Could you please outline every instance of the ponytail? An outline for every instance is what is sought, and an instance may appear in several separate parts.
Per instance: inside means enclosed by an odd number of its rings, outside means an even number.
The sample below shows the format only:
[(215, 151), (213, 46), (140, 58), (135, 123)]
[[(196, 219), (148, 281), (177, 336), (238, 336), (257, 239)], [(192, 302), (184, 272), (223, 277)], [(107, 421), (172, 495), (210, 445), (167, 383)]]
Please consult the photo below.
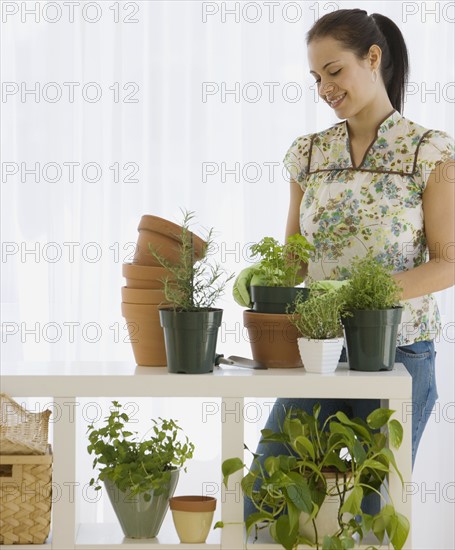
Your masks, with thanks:
[(388, 17), (375, 13), (369, 16), (365, 10), (357, 9), (342, 9), (325, 15), (314, 23), (306, 37), (307, 46), (312, 40), (328, 36), (334, 38), (342, 44), (344, 48), (351, 51), (360, 59), (364, 59), (373, 43), (381, 47), (382, 55), (380, 71), (390, 101), (395, 110), (402, 114), (404, 107), (404, 102), (406, 87), (409, 71), (409, 65), (407, 48), (402, 33), (396, 24)]
[(390, 19), (380, 14), (375, 13), (370, 15), (385, 38), (387, 45), (387, 58), (382, 60), (381, 69), (381, 74), (386, 87), (389, 98), (394, 108), (401, 113), (403, 111), (406, 88), (409, 72), (409, 65), (407, 49), (402, 33), (396, 24)]

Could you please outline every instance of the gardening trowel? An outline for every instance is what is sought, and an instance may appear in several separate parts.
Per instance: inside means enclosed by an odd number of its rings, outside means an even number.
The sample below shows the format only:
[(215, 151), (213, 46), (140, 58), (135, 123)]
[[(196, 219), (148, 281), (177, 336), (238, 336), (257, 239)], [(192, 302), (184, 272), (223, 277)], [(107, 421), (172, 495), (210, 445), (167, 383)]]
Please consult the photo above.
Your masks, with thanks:
[(266, 370), (267, 368), (266, 366), (254, 360), (237, 356), (232, 356), (225, 358), (223, 354), (215, 354), (215, 365), (227, 365), (246, 368), (258, 370)]

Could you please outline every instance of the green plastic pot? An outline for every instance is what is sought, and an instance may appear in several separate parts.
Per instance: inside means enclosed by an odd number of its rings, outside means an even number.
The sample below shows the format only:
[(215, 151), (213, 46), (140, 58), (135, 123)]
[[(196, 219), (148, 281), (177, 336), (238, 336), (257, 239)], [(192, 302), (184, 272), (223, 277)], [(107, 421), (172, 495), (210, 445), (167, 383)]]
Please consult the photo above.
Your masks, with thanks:
[(156, 537), (158, 534), (169, 506), (169, 500), (174, 494), (177, 484), (179, 476), (179, 470), (174, 470), (171, 473), (168, 489), (165, 493), (159, 495), (155, 495), (153, 490), (147, 491), (151, 497), (149, 501), (144, 500), (144, 493), (133, 496), (127, 491), (126, 492), (120, 491), (112, 481), (108, 479), (104, 479), (104, 484), (108, 494), (109, 498), (120, 524), (125, 537), (139, 539)]
[(403, 307), (382, 310), (352, 310), (352, 317), (342, 317), (344, 329), (349, 367), (352, 370), (365, 371), (393, 370), (395, 360), (397, 332), (401, 319)]
[(164, 337), (167, 361), (167, 368), (170, 373), (202, 374), (213, 372), (218, 330), (221, 324), (223, 309), (211, 309), (207, 311), (199, 311), (187, 312), (174, 310), (170, 308), (161, 308), (159, 312), (161, 325), (164, 331)]
[(260, 286), (251, 285), (250, 289), (251, 300), (253, 303), (253, 310), (260, 313), (292, 313), (295, 309), (291, 307), (288, 312), (288, 305), (294, 302), (298, 295), (302, 295), (306, 300), (309, 295), (309, 288), (291, 287), (282, 287)]

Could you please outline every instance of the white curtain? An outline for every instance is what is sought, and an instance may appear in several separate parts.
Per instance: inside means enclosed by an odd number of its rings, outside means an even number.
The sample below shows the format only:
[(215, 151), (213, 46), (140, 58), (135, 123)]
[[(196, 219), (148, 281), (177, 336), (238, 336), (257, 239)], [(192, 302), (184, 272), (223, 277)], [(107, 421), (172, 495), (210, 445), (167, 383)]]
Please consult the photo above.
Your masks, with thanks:
[[(281, 162), (288, 147), (297, 136), (326, 128), (339, 120), (317, 97), (306, 59), (305, 34), (317, 18), (334, 9), (359, 7), (355, 2), (278, 2), (125, 1), (101, 0), (90, 2), (2, 2), (2, 181), (1, 185), (2, 277), (2, 360), (132, 361), (133, 357), (120, 310), (121, 262), (131, 261), (140, 215), (153, 214), (179, 222), (181, 208), (195, 210), (200, 228), (216, 228), (220, 260), (236, 273), (248, 263), (247, 244), (267, 234), (283, 239), (288, 203), (288, 186)], [(453, 474), (454, 449), (453, 290), (439, 293), (444, 323), (443, 336), (437, 344), (439, 402), (423, 438), (414, 473), (414, 548), (454, 548), (453, 511), (455, 485)], [(400, 25), (410, 52), (411, 72), (404, 116), (428, 128), (442, 129), (454, 136), (453, 2), (372, 2), (364, 2), (364, 9), (389, 16)], [(242, 330), (240, 308), (232, 301), (230, 287), (220, 305), (225, 311), (218, 349), (226, 354), (250, 355)], [(200, 443), (194, 474), (201, 484), (208, 466), (213, 479), (219, 480), (219, 453), (191, 423), (194, 438)], [(247, 426), (247, 441), (253, 448), (266, 414)], [(81, 446), (81, 480), (90, 476), (89, 460)], [(188, 399), (175, 404), (181, 416), (193, 406)], [(91, 521), (102, 513), (93, 514), (84, 507), (79, 510), (83, 521)], [(216, 424), (209, 428), (216, 443), (218, 436)], [(165, 406), (154, 404), (160, 414)]]

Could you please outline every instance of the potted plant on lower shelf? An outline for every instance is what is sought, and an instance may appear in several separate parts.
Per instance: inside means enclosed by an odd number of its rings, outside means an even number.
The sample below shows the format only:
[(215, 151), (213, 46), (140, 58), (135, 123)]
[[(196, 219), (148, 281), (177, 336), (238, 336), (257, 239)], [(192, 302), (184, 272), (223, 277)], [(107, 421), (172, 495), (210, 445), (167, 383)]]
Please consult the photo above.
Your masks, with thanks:
[(318, 291), (309, 285), (310, 293), (308, 299), (302, 299), (299, 295), (294, 303), (294, 312), (290, 316), (290, 320), (297, 329), (299, 336), (297, 341), (300, 354), (305, 370), (315, 373), (329, 373), (335, 371), (340, 357), (344, 341), (341, 321), (342, 299), (338, 290)]
[[(388, 502), (373, 516), (362, 511), (361, 504), (363, 497), (372, 493), (381, 495), (380, 490), (388, 473), (395, 468), (403, 484), (401, 475), (397, 468), (393, 452), (387, 445), (387, 435), (391, 445), (397, 449), (401, 444), (403, 432), (400, 422), (390, 418), (394, 411), (383, 408), (376, 409), (364, 420), (357, 418), (350, 419), (341, 411), (322, 421), (319, 417), (321, 407), (317, 403), (311, 415), (299, 409), (289, 409), (279, 432), (263, 429), (261, 443), (281, 442), (287, 448), (288, 454), (267, 457), (261, 466), (258, 455), (254, 455), (253, 465), (240, 482), (244, 495), (251, 499), (257, 511), (246, 518), (247, 539), (253, 529), (268, 528), (273, 539), (287, 550), (295, 550), (300, 543), (324, 550), (354, 548), (357, 542), (361, 543), (367, 533), (372, 532), (381, 545), (386, 533), (394, 549), (401, 550), (409, 533), (409, 521)], [(222, 463), (223, 482), (227, 488), (230, 475), (246, 468), (242, 458), (229, 458)], [(224, 527), (220, 521), (214, 527)]]
[(159, 308), (160, 322), (163, 327), (168, 371), (172, 373), (202, 374), (213, 371), (218, 330), (221, 325), (223, 310), (213, 306), (223, 293), (226, 285), (233, 275), (228, 275), (222, 267), (211, 259), (215, 251), (212, 229), (208, 232), (202, 258), (195, 262), (192, 235), (190, 228), (194, 213), (185, 211), (181, 230), (181, 243), (179, 251), (179, 259), (177, 263), (171, 263), (155, 247), (150, 246), (151, 253), (170, 274), (164, 281), (165, 300), (173, 306)]
[(90, 480), (90, 485), (99, 491), (103, 482), (125, 536), (132, 538), (152, 538), (157, 536), (169, 505), (169, 499), (174, 493), (178, 480), (180, 469), (186, 471), (185, 462), (193, 456), (194, 446), (186, 437), (179, 439), (180, 428), (173, 419), (152, 420), (151, 433), (139, 441), (136, 432), (128, 431), (126, 425), (130, 419), (119, 402), (113, 401), (113, 409), (105, 420), (104, 427), (96, 428), (92, 423), (88, 427), (88, 438), (90, 442), (87, 448), (89, 454), (94, 454), (93, 467), (98, 469), (98, 476)]
[(349, 366), (352, 370), (369, 371), (392, 370), (395, 360), (397, 333), (403, 309), (400, 305), (399, 300), (401, 289), (392, 276), (391, 269), (376, 260), (370, 251), (364, 258), (354, 260), (351, 269), (351, 275), (348, 283), (340, 289), (341, 297), (344, 303), (342, 317), (344, 328)]

